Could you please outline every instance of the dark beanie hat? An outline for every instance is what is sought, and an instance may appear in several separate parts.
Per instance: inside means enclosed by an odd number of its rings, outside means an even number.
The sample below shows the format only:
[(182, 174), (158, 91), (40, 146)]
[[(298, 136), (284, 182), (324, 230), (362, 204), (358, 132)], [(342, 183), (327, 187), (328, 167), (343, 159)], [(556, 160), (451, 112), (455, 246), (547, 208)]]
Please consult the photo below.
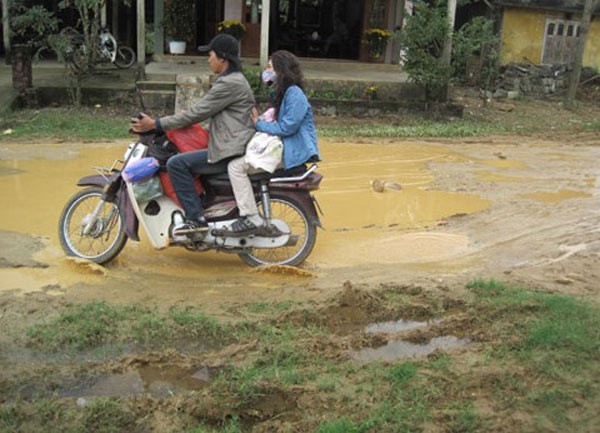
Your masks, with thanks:
[(214, 51), (218, 54), (228, 59), (237, 59), (239, 56), (239, 44), (237, 39), (231, 35), (222, 33), (220, 33), (213, 38), (208, 45), (203, 45), (198, 47), (198, 51), (203, 52)]

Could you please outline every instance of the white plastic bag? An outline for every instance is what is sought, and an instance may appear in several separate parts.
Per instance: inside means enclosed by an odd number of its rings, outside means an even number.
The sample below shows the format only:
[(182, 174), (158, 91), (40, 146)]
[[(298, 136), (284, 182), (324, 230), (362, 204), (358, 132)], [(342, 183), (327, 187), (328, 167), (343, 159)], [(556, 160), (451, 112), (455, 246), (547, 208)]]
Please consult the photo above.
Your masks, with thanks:
[(283, 144), (280, 137), (261, 132), (257, 132), (246, 146), (245, 161), (247, 163), (256, 169), (261, 169), (270, 173), (274, 172), (281, 164), (283, 151)]

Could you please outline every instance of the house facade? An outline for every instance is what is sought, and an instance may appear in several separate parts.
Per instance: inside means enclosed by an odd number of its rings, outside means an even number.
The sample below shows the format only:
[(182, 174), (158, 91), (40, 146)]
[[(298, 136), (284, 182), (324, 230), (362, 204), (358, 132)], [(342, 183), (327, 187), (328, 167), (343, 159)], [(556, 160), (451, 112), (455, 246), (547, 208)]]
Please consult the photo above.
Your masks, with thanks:
[[(263, 0), (220, 0), (209, 2), (202, 0), (187, 0), (196, 11), (195, 18), (198, 30), (195, 41), (189, 41), (193, 47), (207, 42), (217, 31), (217, 24), (224, 20), (235, 20), (244, 24), (246, 32), (241, 42), (241, 54), (245, 57), (256, 57), (260, 55), (261, 43), (267, 42), (261, 38), (261, 27), (266, 19), (269, 28), (268, 47), (269, 54), (278, 49), (286, 49), (301, 57), (312, 57), (328, 59), (341, 59), (367, 61), (368, 57), (365, 46), (361, 43), (364, 30), (371, 27), (379, 27), (392, 31), (402, 22), (405, 0), (269, 0), (269, 16), (263, 16)], [(389, 62), (396, 60), (393, 44), (390, 44), (383, 60)], [(151, 1), (155, 11), (160, 11), (168, 0), (146, 0), (146, 5)], [(161, 22), (160, 14), (154, 14), (151, 18), (156, 24)], [(167, 41), (169, 34), (163, 35)]]
[[(581, 36), (581, 25), (584, 0), (503, 0), (503, 7), (501, 44), (502, 42), (501, 61), (503, 65), (510, 63), (529, 63), (538, 65), (549, 64), (567, 64), (572, 62)], [(596, 5), (590, 25), (583, 61), (584, 66), (600, 69), (600, 1), (596, 1)]]

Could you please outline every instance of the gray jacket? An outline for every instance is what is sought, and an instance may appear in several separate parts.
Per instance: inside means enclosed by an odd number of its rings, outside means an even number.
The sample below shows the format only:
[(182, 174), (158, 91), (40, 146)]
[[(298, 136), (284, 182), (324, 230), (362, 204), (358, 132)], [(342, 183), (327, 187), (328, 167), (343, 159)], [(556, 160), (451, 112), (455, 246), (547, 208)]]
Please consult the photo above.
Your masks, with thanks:
[(226, 158), (244, 154), (246, 145), (256, 132), (251, 117), (251, 111), (255, 104), (254, 96), (249, 84), (241, 72), (234, 72), (229, 74), (219, 75), (208, 92), (194, 105), (188, 110), (181, 113), (157, 119), (157, 126), (164, 130), (176, 129), (198, 123), (211, 118), (209, 129), (208, 162), (215, 163)]

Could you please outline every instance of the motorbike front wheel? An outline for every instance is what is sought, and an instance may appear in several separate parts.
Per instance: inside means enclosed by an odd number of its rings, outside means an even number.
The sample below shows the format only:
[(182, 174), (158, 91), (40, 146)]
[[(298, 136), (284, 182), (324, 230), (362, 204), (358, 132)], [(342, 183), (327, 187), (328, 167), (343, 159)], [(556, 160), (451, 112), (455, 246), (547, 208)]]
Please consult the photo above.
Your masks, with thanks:
[[(296, 266), (302, 263), (310, 254), (315, 244), (317, 233), (315, 225), (312, 224), (308, 216), (302, 207), (293, 200), (287, 197), (279, 196), (271, 196), (271, 204), (272, 218), (284, 221), (290, 229), (295, 242), (288, 245), (276, 248), (271, 248), (263, 249), (255, 248), (246, 253), (239, 254), (240, 258), (246, 263), (251, 266), (268, 265), (283, 265)], [(259, 204), (259, 211), (263, 215), (262, 204)]]
[(118, 68), (125, 69), (130, 68), (134, 64), (136, 59), (136, 55), (133, 49), (129, 47), (125, 46), (118, 46), (116, 56), (114, 63)]
[(61, 214), (59, 222), (59, 237), (61, 245), (67, 255), (87, 259), (100, 264), (106, 263), (118, 255), (125, 245), (127, 240), (122, 217), (117, 206), (113, 203), (104, 202), (95, 216), (95, 211), (101, 203), (103, 194), (102, 189), (97, 187), (92, 187), (81, 191), (74, 195), (65, 206)]

